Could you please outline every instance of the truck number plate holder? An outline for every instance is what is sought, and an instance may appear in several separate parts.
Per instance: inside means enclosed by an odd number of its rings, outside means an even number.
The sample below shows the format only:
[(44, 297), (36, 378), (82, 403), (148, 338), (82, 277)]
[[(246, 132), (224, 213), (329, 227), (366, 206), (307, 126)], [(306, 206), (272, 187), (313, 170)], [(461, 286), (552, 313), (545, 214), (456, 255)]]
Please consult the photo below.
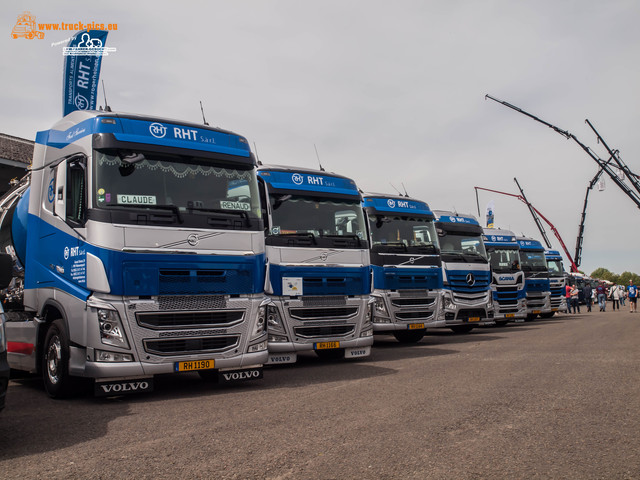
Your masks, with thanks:
[(177, 372), (194, 371), (200, 370), (215, 369), (215, 359), (204, 359), (206, 360), (184, 361), (176, 362), (173, 369)]
[(314, 350), (336, 349), (341, 347), (340, 346), (340, 342), (338, 341), (332, 341), (328, 342), (320, 342), (314, 343)]

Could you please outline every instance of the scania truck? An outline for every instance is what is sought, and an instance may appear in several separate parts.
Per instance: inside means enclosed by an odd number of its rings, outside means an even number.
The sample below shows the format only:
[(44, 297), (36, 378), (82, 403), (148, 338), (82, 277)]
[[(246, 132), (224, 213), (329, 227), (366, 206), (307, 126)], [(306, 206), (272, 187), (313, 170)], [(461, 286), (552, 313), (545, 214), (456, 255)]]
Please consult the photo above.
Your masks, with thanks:
[(357, 358), (369, 356), (373, 341), (370, 261), (367, 229), (360, 192), (352, 179), (324, 171), (282, 166), (261, 166), (258, 170), (261, 188), (264, 187), (263, 206), (268, 223), (266, 233), (267, 275), (265, 290), (271, 300), (267, 308), (269, 364), (295, 363), (299, 352), (315, 352), (320, 358)]
[(545, 250), (545, 256), (548, 268), (550, 287), (550, 296), (551, 312), (545, 313), (541, 313), (539, 317), (546, 318), (551, 318), (557, 312), (568, 312), (568, 307), (566, 301), (565, 291), (566, 285), (566, 279), (564, 273), (564, 268), (562, 262), (562, 257), (559, 251), (555, 250)]
[(551, 312), (550, 294), (550, 286), (548, 269), (544, 253), (545, 249), (539, 241), (532, 238), (524, 237), (516, 237), (520, 249), (521, 263), (521, 267), (525, 275), (525, 285), (527, 304), (527, 320), (533, 320), (539, 315), (547, 314)]
[[(12, 369), (42, 373), (47, 393), (59, 398), (74, 393), (79, 378), (92, 379), (96, 396), (152, 390), (154, 375), (195, 370), (207, 379), (231, 380), (260, 378), (267, 356), (264, 238), (255, 161), (245, 138), (232, 132), (172, 120), (106, 111), (75, 111), (37, 136), (30, 172), (0, 200), (0, 249), (13, 257), (13, 281), (1, 294), (7, 317), (8, 360)], [(250, 193), (240, 199), (232, 194), (242, 185)]]
[(369, 225), (371, 261), (373, 274), (373, 294), (374, 304), (373, 323), (374, 333), (391, 333), (401, 343), (415, 343), (422, 339), (427, 329), (444, 326), (444, 320), (439, 319), (438, 314), (442, 290), (442, 272), (437, 235), (434, 222), (435, 218), (427, 203), (417, 199), (393, 195), (365, 193), (363, 202)]
[(514, 233), (508, 230), (492, 228), (483, 228), (484, 243), (489, 259), (492, 274), (491, 287), (493, 295), (494, 311), (494, 318), (497, 325), (504, 325), (510, 321), (521, 322), (526, 318), (526, 306), (525, 277), (521, 269), (519, 247)]
[(467, 333), (478, 325), (494, 325), (494, 309), (490, 284), (491, 280), (490, 268), (483, 241), (483, 230), (475, 217), (471, 215), (448, 211), (434, 211), (436, 218), (436, 228), (439, 239), (443, 276), (443, 290), (440, 316), (445, 320), (445, 325), (456, 333)]

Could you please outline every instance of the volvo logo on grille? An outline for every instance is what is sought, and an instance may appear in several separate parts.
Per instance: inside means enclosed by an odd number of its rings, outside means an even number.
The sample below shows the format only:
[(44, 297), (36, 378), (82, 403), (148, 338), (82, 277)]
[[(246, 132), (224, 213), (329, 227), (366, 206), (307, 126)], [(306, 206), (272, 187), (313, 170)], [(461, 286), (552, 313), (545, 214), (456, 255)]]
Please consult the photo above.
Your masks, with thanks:
[(469, 286), (473, 286), (475, 283), (475, 278), (473, 274), (471, 273), (469, 273), (466, 277), (466, 282)]
[(327, 262), (326, 261), (328, 257), (328, 252), (322, 252), (321, 256), (320, 257), (323, 262)]
[(199, 242), (199, 238), (197, 234), (190, 234), (187, 238), (187, 240), (190, 246), (197, 246)]

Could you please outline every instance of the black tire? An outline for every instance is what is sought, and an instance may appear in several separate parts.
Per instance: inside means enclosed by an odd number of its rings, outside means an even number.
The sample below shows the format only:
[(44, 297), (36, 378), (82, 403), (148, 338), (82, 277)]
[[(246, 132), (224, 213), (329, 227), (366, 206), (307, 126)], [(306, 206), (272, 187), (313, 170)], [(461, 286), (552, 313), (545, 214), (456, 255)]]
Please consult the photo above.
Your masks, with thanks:
[(64, 323), (62, 319), (56, 319), (50, 325), (45, 336), (44, 349), (42, 355), (42, 371), (45, 389), (51, 398), (63, 398), (71, 396), (76, 393), (79, 384), (78, 380), (69, 375), (69, 359), (70, 355), (69, 344), (69, 338)]
[(495, 320), (495, 322), (496, 326), (501, 327), (507, 326), (506, 325), (510, 322), (507, 320)]
[(539, 314), (528, 314), (525, 319), (525, 321), (531, 321), (535, 319), (538, 315)]
[(554, 316), (555, 312), (552, 311), (552, 312), (543, 313), (539, 314), (539, 317), (542, 318), (546, 319), (550, 318)]
[(337, 349), (332, 349), (314, 350), (317, 356), (322, 359), (339, 359), (344, 358), (345, 350), (342, 348), (335, 348)]
[(419, 329), (415, 330), (397, 330), (393, 332), (394, 337), (396, 338), (398, 342), (403, 343), (410, 344), (419, 342), (423, 338), (426, 333), (426, 329)]
[(472, 330), (473, 330), (474, 326), (470, 325), (454, 325), (456, 326), (451, 326), (450, 328), (454, 333), (459, 334), (464, 334), (468, 333)]

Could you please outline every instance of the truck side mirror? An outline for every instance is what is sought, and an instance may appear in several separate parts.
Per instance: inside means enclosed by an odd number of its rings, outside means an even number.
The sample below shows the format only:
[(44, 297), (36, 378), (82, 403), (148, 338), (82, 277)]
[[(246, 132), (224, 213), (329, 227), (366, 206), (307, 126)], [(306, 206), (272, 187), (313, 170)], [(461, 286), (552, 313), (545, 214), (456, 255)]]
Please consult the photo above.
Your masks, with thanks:
[(66, 184), (67, 162), (63, 161), (57, 165), (56, 170), (55, 192), (54, 209), (55, 214), (63, 219), (66, 219), (66, 210), (65, 206), (66, 194)]
[(0, 253), (0, 289), (6, 289), (11, 282), (13, 278), (13, 260), (10, 254), (4, 253)]

